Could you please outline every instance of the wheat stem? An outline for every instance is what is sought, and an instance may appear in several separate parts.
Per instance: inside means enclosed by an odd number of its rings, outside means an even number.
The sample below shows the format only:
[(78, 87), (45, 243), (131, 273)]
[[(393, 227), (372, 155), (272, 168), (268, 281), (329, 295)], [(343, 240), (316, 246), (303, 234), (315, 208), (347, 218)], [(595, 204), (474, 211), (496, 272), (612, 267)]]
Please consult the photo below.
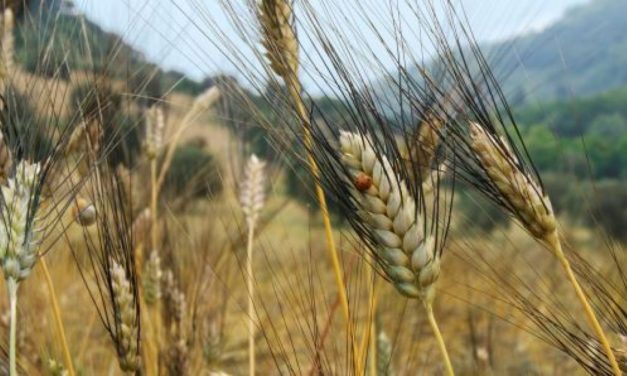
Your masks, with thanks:
[(254, 223), (249, 223), (247, 246), (247, 276), (248, 298), (249, 334), (249, 375), (255, 375), (255, 326), (254, 295), (253, 263), (252, 258), (254, 234)]
[(454, 372), (446, 346), (434, 315), (433, 310), (432, 303), (426, 300), (425, 307), (429, 323), (433, 331), (435, 336), (446, 367), (447, 375), (454, 376)]
[(151, 191), (150, 208), (152, 216), (151, 235), (151, 245), (152, 249), (156, 249), (158, 240), (157, 223), (157, 206), (158, 196), (157, 175), (157, 164), (156, 159), (152, 159), (150, 165), (150, 171)]
[[(344, 280), (342, 267), (339, 259), (339, 255), (334, 240), (331, 222), (325, 195), (322, 187), (319, 182), (320, 171), (311, 152), (313, 145), (313, 141), (311, 133), (311, 127), (304, 104), (300, 95), (300, 83), (294, 78), (291, 79), (285, 78), (286, 84), (291, 97), (296, 107), (297, 113), (303, 123), (303, 133), (305, 145), (307, 152), (307, 158), (311, 175), (314, 176), (316, 197), (321, 210), (327, 245), (332, 264), (333, 270), (342, 308), (343, 314), (347, 324), (347, 330), (352, 343), (354, 338), (354, 332), (351, 320), (349, 307)], [(359, 359), (357, 352), (354, 356)], [(354, 343), (352, 348), (356, 349)]]
[(369, 261), (366, 266), (367, 270), (368, 287), (368, 293), (369, 307), (371, 307), (369, 342), (370, 361), (369, 366), (369, 371), (372, 376), (377, 376), (376, 365), (377, 353), (376, 338), (377, 328), (375, 319), (377, 315), (377, 308), (376, 285), (376, 281), (372, 264), (371, 255), (368, 256)]
[(10, 305), (10, 326), (9, 349), (9, 376), (17, 376), (16, 359), (16, 332), (17, 310), (17, 296), (18, 282), (12, 278), (7, 279), (7, 285), (9, 297)]
[(64, 325), (62, 320), (61, 313), (52, 280), (45, 259), (42, 257), (40, 261), (41, 268), (46, 282), (50, 297), (50, 302), (52, 306), (54, 320), (58, 336), (62, 346), (63, 355), (66, 369), (69, 376), (74, 376), (75, 372), (65, 333)]
[(557, 232), (555, 232), (545, 239), (567, 274), (567, 278), (575, 290), (578, 299), (583, 307), (585, 315), (589, 324), (594, 331), (600, 343), (608, 358), (613, 372), (615, 376), (619, 376), (623, 375), (607, 337), (587, 299), (587, 298), (576, 277), (568, 260), (563, 251)]

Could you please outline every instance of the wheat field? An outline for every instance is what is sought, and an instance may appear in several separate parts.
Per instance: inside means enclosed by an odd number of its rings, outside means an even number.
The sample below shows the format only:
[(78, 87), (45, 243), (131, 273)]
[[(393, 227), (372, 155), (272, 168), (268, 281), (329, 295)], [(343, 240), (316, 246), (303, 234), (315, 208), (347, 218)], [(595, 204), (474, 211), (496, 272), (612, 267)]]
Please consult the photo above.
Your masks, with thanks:
[[(201, 83), (148, 61), (120, 36), (103, 30), (68, 1), (34, 2), (3, 1), (0, 34), (0, 264), (0, 360), (0, 375), (470, 375), (621, 375), (627, 373), (627, 279), (623, 224), (614, 214), (622, 205), (610, 203), (597, 210), (597, 189), (607, 182), (596, 177), (603, 148), (581, 135), (581, 155), (562, 164), (585, 171), (567, 182), (546, 166), (559, 165), (548, 154), (568, 147), (537, 135), (549, 125), (525, 123), (530, 116), (514, 104), (500, 61), (508, 61), (476, 39), (466, 8), (456, 1), (354, 1), (222, 0), (214, 8), (189, 0), (183, 14), (221, 54), (215, 61), (228, 61), (236, 73), (217, 72)], [(625, 151), (619, 143), (612, 163), (622, 165)], [(603, 124), (614, 124), (618, 112), (603, 117)], [(567, 197), (580, 215), (564, 209)], [(625, 134), (605, 125), (618, 139)], [(620, 200), (619, 190), (606, 196)]]

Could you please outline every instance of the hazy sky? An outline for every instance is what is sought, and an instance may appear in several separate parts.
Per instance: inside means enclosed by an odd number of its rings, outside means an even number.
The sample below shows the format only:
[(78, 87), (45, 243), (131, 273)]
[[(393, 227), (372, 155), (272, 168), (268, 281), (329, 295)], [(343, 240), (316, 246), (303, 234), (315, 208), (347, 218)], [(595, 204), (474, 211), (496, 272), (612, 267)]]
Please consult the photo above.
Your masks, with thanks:
[[(215, 19), (228, 31), (228, 23), (219, 5), (222, 0), (75, 0), (78, 9), (105, 29), (122, 35), (126, 41), (143, 52), (149, 60), (159, 64), (167, 69), (175, 69), (185, 73), (193, 78), (198, 79), (221, 70), (231, 73), (232, 67), (211, 43), (210, 35), (207, 31), (207, 16)], [(461, 0), (479, 40), (500, 40), (520, 33), (538, 30), (559, 18), (568, 7), (586, 2), (586, 0)], [(315, 4), (319, 3), (323, 0), (306, 0)], [(344, 4), (342, 0), (338, 0), (337, 4)], [(405, 10), (401, 5), (401, 13)]]

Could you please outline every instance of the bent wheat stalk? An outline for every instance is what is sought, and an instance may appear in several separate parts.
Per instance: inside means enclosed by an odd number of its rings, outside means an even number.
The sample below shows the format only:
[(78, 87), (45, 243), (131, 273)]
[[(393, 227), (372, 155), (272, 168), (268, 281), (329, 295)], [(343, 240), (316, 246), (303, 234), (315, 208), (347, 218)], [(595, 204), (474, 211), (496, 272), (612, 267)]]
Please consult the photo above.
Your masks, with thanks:
[(491, 135), (480, 125), (476, 123), (470, 123), (470, 129), (471, 147), (489, 178), (504, 200), (509, 209), (532, 236), (542, 243), (557, 257), (577, 295), (588, 321), (598, 338), (607, 356), (615, 376), (623, 375), (606, 335), (595, 314), (571, 267), (570, 263), (563, 251), (557, 228), (557, 222), (548, 196), (543, 193), (536, 182), (519, 168), (518, 160), (502, 139), (501, 142)]
[[(314, 145), (311, 130), (311, 123), (305, 105), (301, 96), (302, 87), (298, 77), (299, 65), (299, 43), (292, 22), (292, 8), (288, 0), (262, 0), (260, 4), (259, 19), (262, 27), (263, 37), (262, 42), (266, 51), (266, 56), (273, 71), (284, 81), (298, 116), (301, 122), (305, 148), (306, 148), (309, 171), (315, 182), (315, 192), (322, 215), (325, 235), (338, 289), (343, 312), (346, 322), (348, 334), (355, 350), (352, 325), (345, 283), (338, 253), (334, 240), (332, 227), (324, 191), (319, 182), (320, 172), (317, 164), (311, 151)], [(356, 360), (356, 371), (359, 371), (358, 363)], [(358, 354), (355, 354), (355, 359), (359, 359)]]
[(426, 221), (423, 215), (424, 211), (419, 210), (404, 181), (399, 178), (385, 155), (378, 155), (372, 145), (372, 140), (355, 133), (341, 132), (340, 139), (341, 161), (348, 174), (346, 184), (350, 184), (353, 195), (357, 200), (360, 221), (367, 227), (367, 232), (372, 234), (373, 252), (387, 277), (400, 293), (410, 298), (418, 299), (424, 304), (429, 321), (441, 351), (448, 375), (454, 374), (448, 353), (433, 313), (432, 306), (435, 294), (435, 285), (440, 273), (440, 256), (435, 250), (435, 238), (424, 230)]

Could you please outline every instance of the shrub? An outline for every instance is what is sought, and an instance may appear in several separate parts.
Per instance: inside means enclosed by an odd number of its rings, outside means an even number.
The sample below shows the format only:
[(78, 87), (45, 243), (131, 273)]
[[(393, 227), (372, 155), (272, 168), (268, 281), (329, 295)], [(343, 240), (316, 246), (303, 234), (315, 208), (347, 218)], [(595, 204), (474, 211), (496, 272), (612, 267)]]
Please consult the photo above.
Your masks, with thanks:
[(139, 116), (125, 112), (122, 106), (122, 96), (111, 87), (106, 79), (96, 80), (77, 85), (73, 88), (70, 97), (71, 115), (81, 120), (98, 122), (103, 131), (103, 145), (109, 148), (108, 159), (110, 164), (114, 166), (120, 163), (131, 165), (141, 150), (141, 138), (139, 128), (141, 121)]
[(483, 195), (473, 190), (463, 188), (457, 196), (460, 199), (457, 203), (458, 209), (461, 213), (460, 220), (460, 226), (465, 230), (485, 232), (489, 232), (499, 227), (508, 225), (510, 218), (503, 209), (497, 206)]
[[(301, 161), (299, 161), (289, 168), (286, 172), (286, 194), (296, 201), (306, 206), (311, 212), (319, 211), (319, 205), (316, 194), (314, 181), (310, 174), (308, 166)], [(333, 198), (326, 194), (328, 209), (334, 219), (341, 222), (344, 218), (339, 210), (339, 207)]]
[(594, 215), (589, 218), (590, 224), (599, 225), (611, 236), (622, 241), (627, 241), (627, 233), (624, 228), (627, 228), (627, 183), (614, 180), (608, 180), (597, 183), (594, 191), (591, 196), (591, 207)]
[(182, 196), (198, 198), (220, 193), (222, 189), (222, 177), (219, 165), (214, 156), (196, 146), (185, 145), (177, 148), (174, 155), (171, 166), (166, 176), (164, 192), (167, 196), (180, 198)]
[(50, 136), (56, 126), (52, 119), (49, 119), (37, 113), (27, 97), (16, 90), (12, 86), (8, 86), (3, 94), (4, 108), (0, 113), (0, 122), (2, 129), (2, 133), (5, 137), (12, 150), (18, 154), (16, 157), (38, 161), (50, 155), (54, 146)]

